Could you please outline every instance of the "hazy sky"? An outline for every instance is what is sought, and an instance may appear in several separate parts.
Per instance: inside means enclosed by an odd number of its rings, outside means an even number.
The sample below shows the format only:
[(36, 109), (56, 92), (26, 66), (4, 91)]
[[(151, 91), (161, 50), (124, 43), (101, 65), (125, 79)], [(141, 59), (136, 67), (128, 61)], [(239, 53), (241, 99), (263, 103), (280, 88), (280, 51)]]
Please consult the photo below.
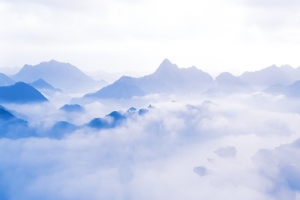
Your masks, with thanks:
[(289, 64), (295, 67), (300, 66), (300, 0), (184, 0), (87, 0), (83, 1), (75, 0), (0, 0), (0, 67), (7, 67), (22, 66), (26, 64), (34, 64), (52, 59), (73, 64), (84, 70), (93, 70), (102, 69), (108, 71), (122, 71), (126, 70), (145, 71), (154, 71), (164, 58), (168, 58), (180, 67), (189, 67), (193, 65), (207, 72), (214, 73), (221, 71), (241, 72), (245, 70), (255, 70), (274, 64), (280, 65)]

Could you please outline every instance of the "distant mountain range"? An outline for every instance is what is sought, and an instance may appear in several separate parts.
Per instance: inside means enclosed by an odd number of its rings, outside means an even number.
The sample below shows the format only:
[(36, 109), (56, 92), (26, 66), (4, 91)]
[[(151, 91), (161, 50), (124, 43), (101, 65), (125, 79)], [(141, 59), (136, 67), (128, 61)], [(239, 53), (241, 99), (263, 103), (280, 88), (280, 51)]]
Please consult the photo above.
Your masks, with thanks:
[(127, 76), (123, 76), (118, 80), (94, 93), (86, 94), (82, 99), (108, 99), (112, 98), (117, 99), (125, 98), (130, 98), (134, 96), (142, 96), (155, 93), (172, 94), (199, 94), (203, 93), (207, 95), (228, 95), (236, 93), (251, 93), (263, 90), (275, 84), (290, 85), (300, 79), (300, 67), (296, 68), (293, 68), (287, 65), (284, 65), (280, 67), (273, 65), (258, 71), (244, 73), (240, 76), (234, 76), (227, 72), (222, 73), (214, 79), (208, 74), (194, 67), (186, 68), (178, 68), (177, 65), (173, 64), (167, 59), (165, 59), (154, 73), (140, 78), (135, 78)]
[(63, 63), (52, 60), (48, 62), (43, 62), (37, 65), (33, 66), (29, 65), (25, 65), (19, 72), (11, 77), (13, 80), (18, 81), (29, 82), (33, 82), (39, 79), (42, 79), (50, 84), (56, 88), (59, 88), (66, 92), (80, 92), (93, 91), (102, 87), (108, 84), (104, 80), (100, 81), (96, 81), (90, 77), (85, 74), (76, 67), (68, 63)]
[(282, 69), (276, 66), (277, 65), (273, 65), (271, 66), (258, 71), (251, 72), (247, 72), (243, 73), (240, 77), (241, 80), (250, 85), (258, 89), (259, 90), (264, 89), (272, 85), (276, 84), (280, 84), (287, 85), (291, 84), (297, 80), (298, 80), (295, 76), (295, 78), (290, 77), (285, 71), (288, 71), (283, 67)]
[(252, 93), (256, 91), (255, 89), (248, 84), (243, 81), (240, 77), (237, 77), (228, 72), (224, 72), (217, 76), (215, 80), (216, 85), (212, 88), (206, 91), (206, 92), (203, 94), (216, 96), (221, 95), (228, 95), (236, 93)]
[(166, 58), (160, 65), (158, 69), (154, 73), (140, 78), (136, 78), (124, 76), (112, 84), (105, 87), (94, 93), (88, 94), (83, 97), (86, 98), (130, 98), (134, 96), (142, 96), (146, 94), (157, 93), (164, 93), (169, 94), (171, 93), (178, 94), (201, 93), (214, 86), (214, 81), (212, 77), (207, 73), (200, 70), (195, 67), (185, 68), (180, 69), (177, 65), (173, 64)]
[[(251, 93), (257, 91), (261, 91), (274, 85), (273, 89), (278, 87), (289, 86), (300, 79), (300, 67), (294, 68), (288, 65), (284, 65), (280, 67), (273, 65), (258, 71), (249, 72), (245, 72), (240, 76), (234, 76), (227, 72), (222, 73), (214, 79), (207, 73), (195, 67), (185, 68), (180, 68), (176, 65), (171, 63), (168, 59), (165, 59), (154, 73), (142, 77), (136, 78), (129, 76), (123, 76), (108, 86), (105, 81), (96, 81), (84, 73), (74, 66), (68, 63), (63, 63), (52, 60), (48, 62), (43, 62), (34, 66), (26, 65), (16, 74), (10, 77), (0, 73), (0, 86), (7, 86), (12, 85), (17, 81), (23, 81), (28, 83), (45, 94), (50, 91), (54, 93), (61, 89), (67, 93), (88, 93), (82, 98), (87, 99), (127, 99), (136, 96), (143, 96), (149, 94), (177, 94), (181, 95), (192, 94), (227, 95), (235, 93)], [(113, 75), (100, 70), (98, 74), (109, 77), (110, 81), (116, 78), (116, 74)], [(97, 76), (97, 73), (95, 72), (92, 76)]]
[(18, 82), (13, 85), (0, 87), (0, 102), (3, 103), (18, 103), (16, 104), (30, 103), (47, 102), (48, 100), (37, 90), (33, 87), (23, 82)]

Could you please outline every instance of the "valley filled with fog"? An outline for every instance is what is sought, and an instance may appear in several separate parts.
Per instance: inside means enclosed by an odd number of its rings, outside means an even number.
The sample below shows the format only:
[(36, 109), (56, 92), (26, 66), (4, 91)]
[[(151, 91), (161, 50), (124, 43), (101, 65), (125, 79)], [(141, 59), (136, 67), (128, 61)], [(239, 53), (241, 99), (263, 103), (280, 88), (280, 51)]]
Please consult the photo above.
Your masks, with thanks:
[(255, 72), (246, 72), (237, 77), (226, 71), (215, 78), (197, 67), (181, 68), (165, 58), (155, 72), (136, 77), (117, 74), (99, 73), (96, 80), (69, 63), (63, 63), (53, 60), (32, 66), (28, 64), (11, 74), (0, 72), (0, 199), (131, 199), (135, 200), (160, 199), (237, 199), (261, 200), (282, 199), (300, 200), (300, 69), (286, 65), (278, 67), (274, 65)]

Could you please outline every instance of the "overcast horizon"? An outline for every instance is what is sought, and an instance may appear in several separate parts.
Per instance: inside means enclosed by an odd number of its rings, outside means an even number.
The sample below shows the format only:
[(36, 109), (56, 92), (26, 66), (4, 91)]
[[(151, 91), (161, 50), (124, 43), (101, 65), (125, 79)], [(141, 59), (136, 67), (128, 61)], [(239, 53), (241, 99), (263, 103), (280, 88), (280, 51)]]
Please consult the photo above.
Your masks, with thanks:
[(165, 58), (183, 68), (194, 66), (215, 76), (218, 72), (228, 71), (236, 75), (240, 74), (245, 71), (255, 71), (275, 64), (279, 66), (286, 64), (296, 67), (300, 66), (298, 55), (300, 50), (298, 34), (300, 33), (299, 15), (300, 2), (293, 0), (282, 1), (254, 0), (232, 0), (225, 2), (219, 0), (211, 1), (206, 0), (200, 1), (148, 1), (144, 0), (120, 1), (116, 0), (112, 1), (40, 1), (32, 0), (24, 2), (17, 0), (0, 0), (0, 24), (3, 28), (0, 33), (0, 41), (2, 45), (0, 52), (0, 67), (21, 67), (25, 64), (35, 65), (41, 62), (53, 59), (70, 63), (85, 71), (103, 70), (109, 72), (126, 71), (149, 72), (154, 71)]

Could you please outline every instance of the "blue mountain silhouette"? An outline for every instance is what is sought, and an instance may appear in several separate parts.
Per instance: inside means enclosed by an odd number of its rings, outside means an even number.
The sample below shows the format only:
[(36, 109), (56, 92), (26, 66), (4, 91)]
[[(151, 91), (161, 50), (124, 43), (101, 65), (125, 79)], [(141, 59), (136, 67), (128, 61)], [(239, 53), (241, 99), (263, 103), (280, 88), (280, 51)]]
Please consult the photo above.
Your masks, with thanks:
[(141, 108), (143, 109), (139, 109), (138, 113), (139, 115), (143, 115), (147, 113), (149, 111), (147, 109)]
[(126, 117), (119, 112), (117, 111), (113, 111), (104, 118), (95, 118), (88, 123), (88, 126), (92, 128), (101, 129), (114, 128), (119, 125), (124, 121), (126, 120)]
[(18, 82), (13, 85), (9, 86), (4, 86), (0, 87), (0, 102), (5, 103), (29, 103), (44, 102), (48, 101), (40, 92), (31, 86), (23, 82)]
[(47, 90), (58, 91), (63, 92), (59, 89), (57, 89), (55, 88), (44, 80), (43, 79), (39, 79), (31, 83), (30, 84), (30, 85), (39, 90)]
[(0, 120), (5, 121), (7, 121), (15, 118), (15, 117), (12, 113), (7, 110), (2, 106), (0, 104)]
[(64, 136), (73, 132), (76, 130), (77, 130), (78, 127), (68, 122), (64, 121), (60, 121), (56, 123), (55, 123), (53, 127), (51, 129), (47, 135), (47, 136), (51, 138), (60, 139), (64, 137)]

